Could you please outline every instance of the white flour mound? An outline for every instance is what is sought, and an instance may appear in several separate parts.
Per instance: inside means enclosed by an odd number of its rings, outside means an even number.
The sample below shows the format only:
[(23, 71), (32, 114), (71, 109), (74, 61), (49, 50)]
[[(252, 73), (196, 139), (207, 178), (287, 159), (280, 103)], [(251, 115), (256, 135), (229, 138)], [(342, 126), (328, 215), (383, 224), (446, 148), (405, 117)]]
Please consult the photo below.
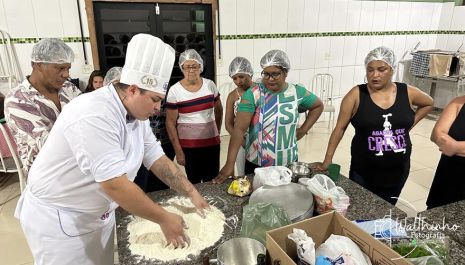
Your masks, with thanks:
[(174, 197), (166, 202), (163, 206), (164, 210), (181, 215), (189, 228), (185, 230), (191, 241), (190, 247), (175, 249), (172, 245), (166, 247), (166, 240), (158, 224), (142, 218), (137, 217), (128, 224), (127, 228), (129, 232), (129, 248), (132, 254), (143, 256), (147, 259), (155, 259), (163, 261), (182, 260), (187, 260), (189, 255), (198, 256), (203, 249), (214, 245), (221, 237), (224, 229), (225, 217), (223, 213), (216, 207), (210, 206), (211, 210), (206, 211), (206, 218), (204, 219), (197, 214), (195, 206), (191, 203), (190, 199), (183, 197)]

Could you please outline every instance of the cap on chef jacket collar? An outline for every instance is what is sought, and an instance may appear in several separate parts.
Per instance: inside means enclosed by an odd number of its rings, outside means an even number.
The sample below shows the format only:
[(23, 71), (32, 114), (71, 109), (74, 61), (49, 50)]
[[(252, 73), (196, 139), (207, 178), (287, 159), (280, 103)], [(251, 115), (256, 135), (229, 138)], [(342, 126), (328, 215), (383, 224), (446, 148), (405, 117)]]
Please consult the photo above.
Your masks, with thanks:
[(53, 38), (44, 38), (34, 45), (32, 49), (31, 60), (32, 62), (41, 63), (52, 63), (57, 64), (72, 63), (74, 60), (74, 53), (72, 49), (63, 41), (59, 39)]
[(129, 85), (134, 84), (145, 90), (151, 91), (165, 95), (173, 67), (175, 58), (175, 52), (173, 48), (162, 41), (158, 38), (148, 34), (136, 34), (130, 41), (127, 48), (125, 63), (122, 70), (120, 82)]
[(396, 61), (395, 55), (392, 49), (388, 48), (389, 47), (380, 46), (370, 51), (367, 55), (365, 59), (365, 67), (367, 67), (370, 62), (375, 60), (382, 61), (389, 65), (394, 71), (395, 69), (395, 59)]

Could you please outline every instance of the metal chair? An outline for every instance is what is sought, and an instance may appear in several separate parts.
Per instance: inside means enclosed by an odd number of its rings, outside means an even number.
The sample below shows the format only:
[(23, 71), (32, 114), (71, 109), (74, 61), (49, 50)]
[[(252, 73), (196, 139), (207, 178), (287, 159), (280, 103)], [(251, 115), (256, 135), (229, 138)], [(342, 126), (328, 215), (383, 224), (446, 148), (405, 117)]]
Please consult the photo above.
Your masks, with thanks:
[(18, 173), (21, 193), (24, 189), (26, 184), (26, 179), (23, 172), (21, 163), (18, 157), (17, 151), (17, 147), (12, 135), (11, 134), (9, 128), (6, 124), (4, 119), (0, 119), (0, 132), (1, 130), (0, 139), (0, 172), (11, 173)]
[(336, 117), (335, 108), (333, 102), (333, 79), (332, 75), (325, 73), (318, 73), (313, 76), (312, 80), (312, 84), (311, 88), (315, 91), (323, 103), (324, 107), (323, 113), (325, 112), (329, 112), (328, 129), (332, 129), (334, 125), (335, 115)]

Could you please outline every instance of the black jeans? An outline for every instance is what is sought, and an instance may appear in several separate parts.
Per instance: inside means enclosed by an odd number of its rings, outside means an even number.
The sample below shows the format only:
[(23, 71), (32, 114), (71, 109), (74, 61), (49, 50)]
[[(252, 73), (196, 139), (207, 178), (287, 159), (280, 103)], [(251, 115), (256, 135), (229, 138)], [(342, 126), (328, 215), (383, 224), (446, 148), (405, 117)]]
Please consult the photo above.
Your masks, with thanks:
[(245, 167), (244, 171), (246, 175), (250, 174), (254, 174), (254, 171), (255, 169), (261, 167), (253, 163), (248, 161), (247, 159), (245, 162)]
[(182, 148), (185, 156), (185, 168), (187, 176), (191, 183), (195, 184), (197, 183), (210, 181), (218, 175), (220, 163), (220, 145), (216, 145), (212, 146), (197, 148)]

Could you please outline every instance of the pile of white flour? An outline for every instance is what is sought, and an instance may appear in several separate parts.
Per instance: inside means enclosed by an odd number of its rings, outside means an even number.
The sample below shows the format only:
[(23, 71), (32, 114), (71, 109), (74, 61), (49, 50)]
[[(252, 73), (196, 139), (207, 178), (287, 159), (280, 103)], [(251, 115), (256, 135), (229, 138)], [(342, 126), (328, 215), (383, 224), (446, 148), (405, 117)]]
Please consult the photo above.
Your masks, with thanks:
[(198, 256), (203, 249), (214, 245), (221, 237), (224, 229), (225, 217), (223, 213), (216, 207), (210, 206), (211, 210), (205, 211), (207, 217), (204, 219), (197, 214), (195, 206), (191, 203), (190, 199), (183, 197), (174, 197), (163, 204), (163, 208), (168, 211), (180, 215), (184, 220), (189, 228), (185, 230), (191, 241), (190, 247), (175, 249), (172, 245), (166, 247), (166, 240), (158, 224), (136, 216), (127, 226), (129, 233), (129, 248), (132, 254), (144, 256), (147, 259), (155, 259), (163, 261), (182, 260), (187, 260), (189, 255)]

